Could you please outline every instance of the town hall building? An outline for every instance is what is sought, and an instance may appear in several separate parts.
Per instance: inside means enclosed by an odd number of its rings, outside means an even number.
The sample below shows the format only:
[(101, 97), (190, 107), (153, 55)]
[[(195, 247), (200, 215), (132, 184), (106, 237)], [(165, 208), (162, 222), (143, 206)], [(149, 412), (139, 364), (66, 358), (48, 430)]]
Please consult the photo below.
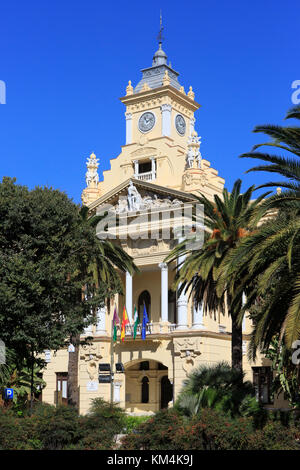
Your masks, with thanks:
[[(82, 193), (82, 201), (89, 209), (91, 215), (110, 213), (109, 233), (115, 236), (113, 242), (119, 244), (134, 260), (139, 272), (133, 275), (123, 275), (124, 295), (116, 295), (109, 308), (99, 310), (97, 324), (87, 328), (83, 336), (93, 337), (89, 344), (80, 347), (79, 360), (79, 413), (87, 413), (93, 398), (102, 397), (108, 401), (112, 398), (129, 412), (143, 414), (172, 406), (188, 374), (200, 364), (215, 364), (221, 361), (231, 362), (231, 320), (226, 311), (204, 316), (202, 309), (194, 307), (192, 297), (183, 293), (179, 294), (172, 289), (177, 265), (165, 263), (166, 257), (186, 233), (179, 232), (182, 226), (187, 230), (195, 229), (188, 217), (182, 216), (184, 207), (188, 213), (194, 202), (194, 195), (200, 192), (211, 199), (215, 193), (221, 196), (225, 181), (200, 151), (201, 139), (196, 131), (195, 114), (200, 108), (192, 87), (186, 91), (180, 82), (179, 73), (171, 67), (160, 41), (151, 65), (143, 69), (141, 80), (135, 86), (129, 81), (125, 95), (120, 98), (125, 108), (126, 140), (119, 155), (111, 160), (111, 169), (102, 171), (95, 154), (91, 154), (87, 161), (86, 186)], [(59, 395), (63, 401), (67, 399), (68, 348), (55, 353), (48, 352), (47, 367), (42, 375), (47, 384), (43, 392), (43, 401), (54, 403)], [(269, 371), (265, 358), (252, 365), (247, 358), (247, 346), (252, 323), (246, 317), (243, 323), (243, 366), (247, 379), (254, 380), (260, 398), (265, 404), (270, 400)], [(125, 341), (120, 341), (120, 330), (116, 342), (111, 341), (113, 313), (115, 305), (121, 322), (125, 304), (130, 323), (126, 327)], [(147, 311), (149, 321), (146, 328), (146, 338), (142, 340), (140, 326), (134, 340), (132, 330), (135, 305), (142, 322), (144, 305)], [(113, 384), (109, 380), (111, 366), (113, 374)], [(104, 174), (99, 179), (99, 171)]]

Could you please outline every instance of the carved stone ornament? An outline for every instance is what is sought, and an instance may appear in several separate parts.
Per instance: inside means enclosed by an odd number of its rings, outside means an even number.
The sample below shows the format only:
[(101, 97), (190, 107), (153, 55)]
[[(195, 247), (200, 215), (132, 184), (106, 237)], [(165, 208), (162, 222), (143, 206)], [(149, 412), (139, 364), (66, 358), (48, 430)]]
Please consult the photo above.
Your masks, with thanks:
[(80, 351), (80, 358), (84, 360), (86, 362), (98, 360), (102, 358), (103, 357), (100, 352), (98, 343), (94, 344), (95, 343), (91, 344), (86, 344), (81, 346)]
[(188, 150), (186, 156), (186, 168), (201, 168), (201, 160), (202, 158), (200, 150), (201, 139), (198, 135), (196, 131), (193, 131), (191, 135), (188, 140)]
[(97, 159), (95, 154), (93, 152), (87, 160), (87, 162), (86, 183), (87, 187), (91, 187), (94, 182), (94, 186), (98, 185), (99, 180), (98, 169), (99, 163), (99, 159)]
[(129, 212), (133, 212), (146, 210), (151, 209), (170, 208), (179, 207), (183, 203), (178, 199), (171, 199), (170, 197), (164, 198), (159, 198), (157, 194), (152, 193), (148, 193), (144, 196), (141, 195), (131, 181), (128, 189), (128, 193), (127, 198), (124, 196), (120, 196), (118, 203), (112, 210), (114, 212), (118, 214)]
[(175, 355), (179, 355), (182, 358), (186, 358), (186, 360), (191, 360), (191, 359), (196, 357), (201, 354), (200, 349), (200, 339), (198, 338), (190, 337), (192, 338), (187, 337), (185, 338), (179, 338), (174, 340), (174, 351)]

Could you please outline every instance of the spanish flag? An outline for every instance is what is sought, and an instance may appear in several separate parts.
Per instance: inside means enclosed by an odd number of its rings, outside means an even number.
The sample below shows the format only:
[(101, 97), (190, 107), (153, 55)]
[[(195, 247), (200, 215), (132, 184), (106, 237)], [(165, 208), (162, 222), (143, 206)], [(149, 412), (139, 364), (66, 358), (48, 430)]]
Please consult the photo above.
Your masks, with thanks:
[(124, 305), (122, 321), (121, 326), (121, 337), (120, 335), (121, 341), (124, 341), (125, 337), (125, 327), (128, 323), (129, 325), (129, 321), (126, 309), (126, 308)]

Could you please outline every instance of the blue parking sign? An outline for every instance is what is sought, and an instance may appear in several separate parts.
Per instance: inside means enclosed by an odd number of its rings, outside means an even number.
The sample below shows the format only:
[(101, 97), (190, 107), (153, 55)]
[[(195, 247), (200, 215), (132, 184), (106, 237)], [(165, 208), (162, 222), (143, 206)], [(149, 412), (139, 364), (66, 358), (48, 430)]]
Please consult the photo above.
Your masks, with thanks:
[(5, 391), (5, 399), (13, 399), (13, 394), (14, 392), (12, 388), (6, 388)]

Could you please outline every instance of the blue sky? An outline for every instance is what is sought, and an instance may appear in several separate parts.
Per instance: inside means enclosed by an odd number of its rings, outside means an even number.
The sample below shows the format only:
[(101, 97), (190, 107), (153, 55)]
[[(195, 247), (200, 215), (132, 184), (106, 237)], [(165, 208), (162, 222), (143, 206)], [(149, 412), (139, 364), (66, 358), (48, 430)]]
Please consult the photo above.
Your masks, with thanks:
[(29, 186), (46, 185), (63, 190), (78, 203), (84, 184), (86, 158), (93, 150), (100, 159), (100, 172), (110, 168), (109, 159), (117, 156), (125, 142), (125, 110), (118, 98), (123, 96), (129, 79), (135, 84), (141, 79), (140, 69), (151, 65), (153, 54), (157, 48), (160, 7), (163, 13), (165, 42), (163, 46), (174, 69), (180, 73), (179, 81), (187, 89), (192, 85), (201, 108), (196, 114), (196, 129), (202, 137), (201, 153), (226, 180), (226, 186), (230, 189), (235, 179), (242, 176), (244, 188), (270, 179), (268, 174), (243, 174), (253, 163), (249, 160), (241, 160), (237, 156), (251, 149), (252, 145), (265, 140), (263, 136), (252, 134), (253, 127), (258, 124), (269, 123), (282, 124), (285, 111), (291, 107), (292, 81), (300, 79), (299, 60), (299, 28), (300, 6), (295, 1), (285, 0), (226, 0), (192, 1), (166, 0), (143, 2), (134, 0), (107, 2), (98, 0), (72, 1), (63, 0), (19, 1), (11, 0), (1, 4), (0, 42), (1, 46), (0, 79), (5, 81), (7, 89), (7, 103), (0, 106), (0, 176), (15, 176), (18, 182)]

